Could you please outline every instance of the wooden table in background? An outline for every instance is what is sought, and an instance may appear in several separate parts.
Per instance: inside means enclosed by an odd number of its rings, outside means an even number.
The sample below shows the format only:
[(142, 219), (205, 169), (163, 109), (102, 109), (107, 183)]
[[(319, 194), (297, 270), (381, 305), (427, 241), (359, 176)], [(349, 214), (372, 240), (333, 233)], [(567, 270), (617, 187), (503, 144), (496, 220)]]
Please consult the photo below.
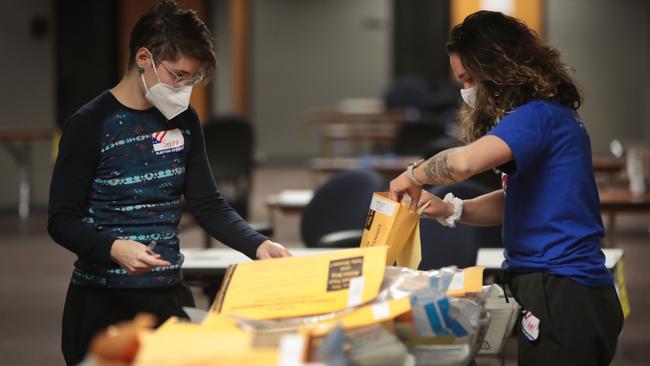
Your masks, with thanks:
[(616, 247), (616, 215), (619, 213), (630, 213), (639, 212), (646, 213), (650, 212), (650, 191), (640, 196), (633, 196), (631, 192), (627, 189), (621, 188), (608, 188), (599, 190), (601, 211), (608, 216), (607, 235), (607, 245), (611, 247)]
[(315, 158), (310, 161), (310, 167), (313, 172), (325, 174), (334, 174), (345, 171), (360, 169), (370, 169), (379, 173), (389, 181), (396, 177), (406, 170), (408, 164), (421, 159), (421, 156), (396, 156), (374, 155), (365, 155), (367, 156), (352, 157)]
[(18, 213), (20, 218), (24, 221), (29, 215), (30, 209), (31, 187), (32, 161), (32, 144), (36, 142), (49, 141), (53, 138), (53, 131), (49, 129), (0, 129), (0, 142), (10, 154), (16, 163), (18, 176), (19, 189), (18, 193), (19, 201)]
[(286, 190), (279, 193), (267, 196), (265, 202), (267, 207), (269, 218), (269, 222), (272, 228), (275, 230), (275, 221), (276, 211), (285, 214), (301, 214), (304, 209), (311, 200), (313, 194), (313, 190)]
[(617, 158), (613, 156), (593, 156), (592, 161), (593, 171), (596, 173), (600, 172), (605, 173), (616, 173), (620, 172), (624, 169), (625, 165), (625, 160), (622, 158)]
[[(391, 145), (395, 139), (400, 125), (406, 121), (406, 110), (399, 109), (376, 113), (347, 113), (334, 110), (316, 110), (309, 113), (309, 122), (320, 127), (321, 155), (327, 157), (337, 156), (334, 145), (338, 141), (351, 142), (356, 153), (377, 153), (378, 145)], [(365, 143), (370, 145), (370, 151), (363, 151), (359, 146)]]

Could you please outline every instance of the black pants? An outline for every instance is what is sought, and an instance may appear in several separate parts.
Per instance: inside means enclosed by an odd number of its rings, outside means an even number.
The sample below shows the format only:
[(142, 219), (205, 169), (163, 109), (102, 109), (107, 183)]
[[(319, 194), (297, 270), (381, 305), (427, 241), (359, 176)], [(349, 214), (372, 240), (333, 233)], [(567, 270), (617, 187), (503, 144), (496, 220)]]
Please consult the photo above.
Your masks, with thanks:
[(518, 273), (509, 272), (506, 277), (515, 298), (521, 306), (523, 311), (531, 311), (540, 321), (538, 339), (530, 342), (521, 331), (521, 318), (516, 325), (519, 329), (519, 358), (518, 362), (519, 366), (542, 365), (562, 366), (587, 365), (609, 365), (615, 353), (617, 341), (623, 324), (623, 316), (618, 297), (613, 286), (602, 288), (592, 288), (577, 283), (569, 278), (555, 276), (540, 272), (526, 273)]
[(98, 288), (75, 285), (71, 283), (68, 289), (64, 310), (62, 325), (62, 351), (67, 365), (78, 365), (84, 358), (93, 336), (107, 327), (120, 321), (133, 319), (137, 313), (150, 313), (157, 317), (158, 325), (171, 316), (187, 318), (181, 307), (185, 306), (194, 307), (195, 303), (191, 292), (188, 287), (181, 283), (170, 287), (135, 289)]

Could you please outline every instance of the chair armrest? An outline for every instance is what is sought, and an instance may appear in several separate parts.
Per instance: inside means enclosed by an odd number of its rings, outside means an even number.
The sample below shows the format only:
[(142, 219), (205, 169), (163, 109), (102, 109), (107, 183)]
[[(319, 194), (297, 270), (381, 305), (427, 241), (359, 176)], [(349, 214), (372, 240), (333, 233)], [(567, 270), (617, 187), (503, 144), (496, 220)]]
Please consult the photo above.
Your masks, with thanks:
[(332, 233), (325, 235), (319, 239), (315, 246), (319, 247), (342, 248), (359, 247), (363, 234), (363, 230), (354, 229), (356, 230), (350, 230), (340, 231)]

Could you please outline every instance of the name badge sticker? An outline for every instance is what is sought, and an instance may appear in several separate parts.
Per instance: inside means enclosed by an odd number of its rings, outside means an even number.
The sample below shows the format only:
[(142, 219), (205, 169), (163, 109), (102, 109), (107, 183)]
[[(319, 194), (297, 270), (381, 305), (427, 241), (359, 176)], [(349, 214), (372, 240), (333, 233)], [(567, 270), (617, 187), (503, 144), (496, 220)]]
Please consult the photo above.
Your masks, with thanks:
[(529, 341), (533, 342), (537, 340), (539, 336), (539, 329), (540, 321), (531, 311), (526, 311), (523, 316), (521, 323), (522, 331), (524, 335)]
[(159, 131), (151, 134), (155, 154), (158, 155), (175, 152), (182, 151), (184, 147), (184, 138), (181, 131), (177, 128), (176, 129)]

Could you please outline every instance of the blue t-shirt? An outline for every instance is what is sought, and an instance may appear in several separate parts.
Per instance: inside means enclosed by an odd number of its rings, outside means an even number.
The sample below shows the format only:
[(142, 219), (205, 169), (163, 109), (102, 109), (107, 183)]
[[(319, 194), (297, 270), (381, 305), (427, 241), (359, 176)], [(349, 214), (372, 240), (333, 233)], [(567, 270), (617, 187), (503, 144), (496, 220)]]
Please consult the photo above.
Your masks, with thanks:
[(502, 268), (518, 271), (543, 271), (560, 276), (565, 276), (587, 286), (602, 287), (612, 284), (613, 279), (605, 264), (605, 257), (599, 246), (604, 234), (598, 193), (592, 169), (592, 160), (589, 136), (584, 126), (572, 109), (552, 102), (536, 100), (519, 107), (507, 115), (488, 133), (502, 139), (511, 149), (515, 162), (510, 169), (504, 168), (505, 205), (503, 231), (505, 261)]

